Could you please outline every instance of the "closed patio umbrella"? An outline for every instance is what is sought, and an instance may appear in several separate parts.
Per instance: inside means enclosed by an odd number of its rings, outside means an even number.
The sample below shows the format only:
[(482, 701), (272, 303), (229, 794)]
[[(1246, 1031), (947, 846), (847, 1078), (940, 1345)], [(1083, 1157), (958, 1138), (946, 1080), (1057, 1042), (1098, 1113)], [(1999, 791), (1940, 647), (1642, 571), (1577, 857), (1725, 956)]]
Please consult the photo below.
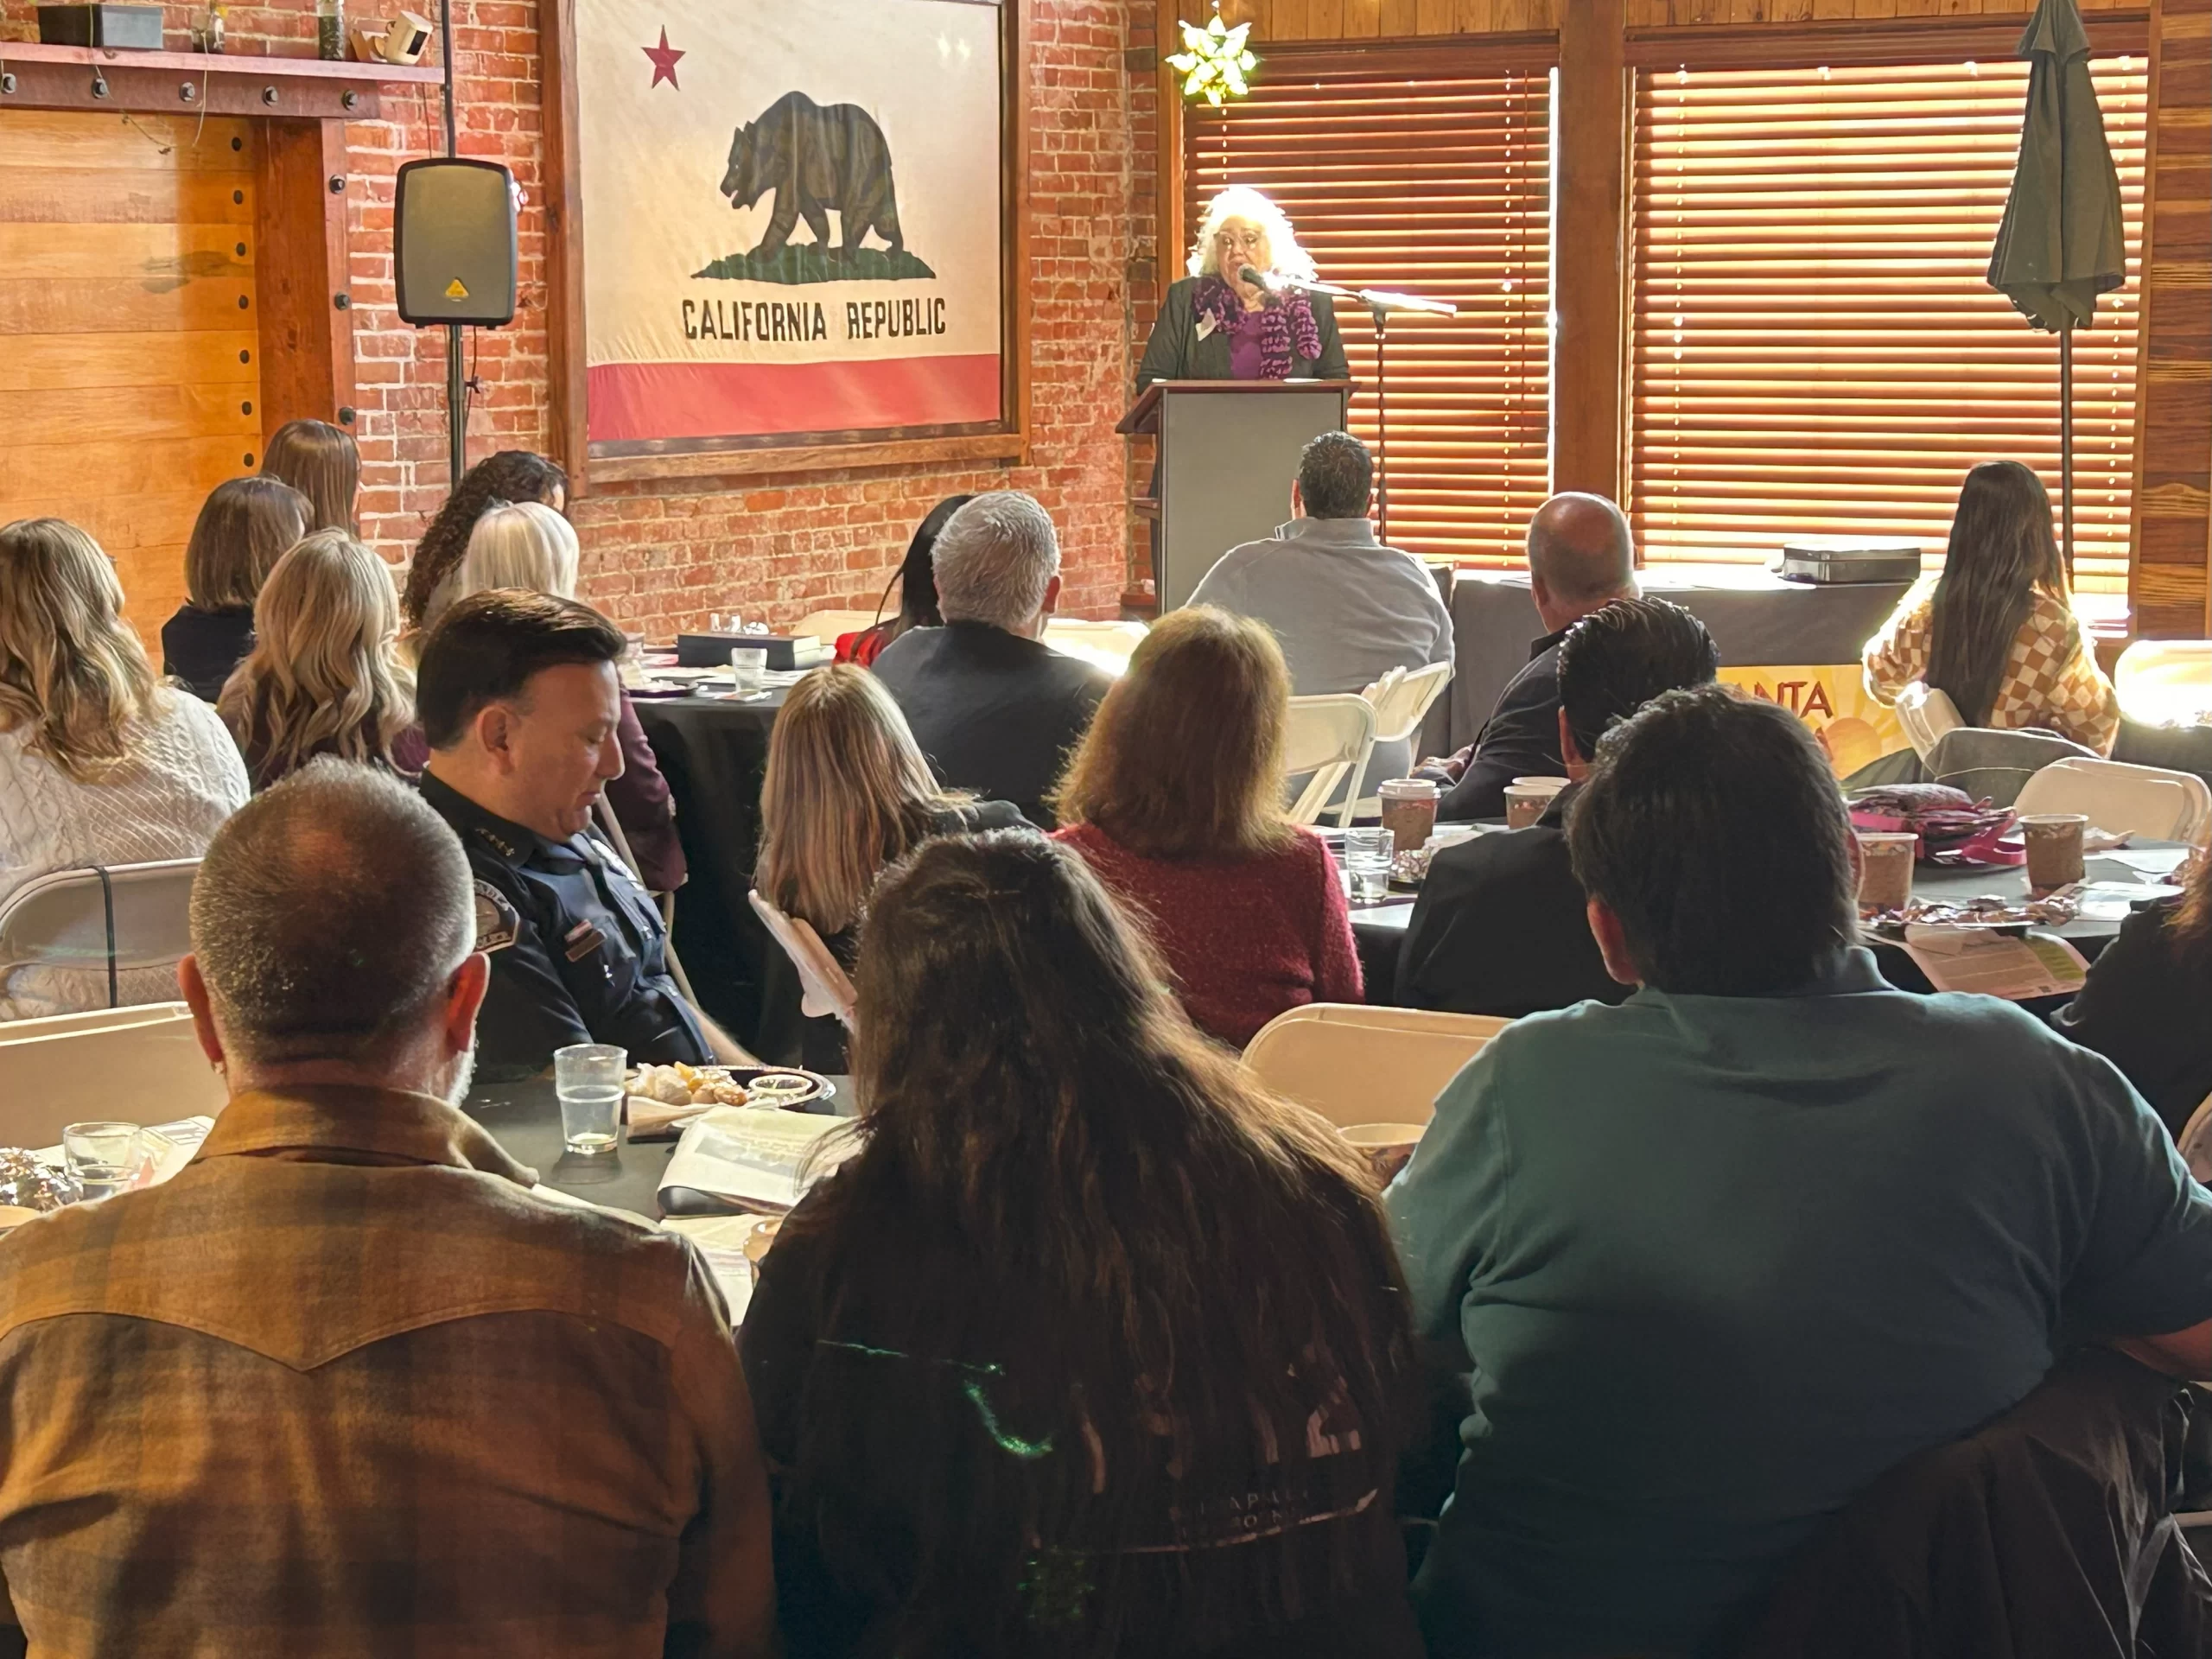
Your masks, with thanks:
[(2119, 183), (2088, 67), (2089, 43), (2075, 0), (2041, 0), (2018, 49), (2031, 63), (2022, 137), (2013, 183), (1993, 249), (1986, 281), (2008, 296), (2032, 326), (2059, 334), (2063, 553), (2070, 575), (2074, 553), (2071, 404), (2071, 330), (2093, 321), (2097, 297), (2124, 283), (2126, 252)]

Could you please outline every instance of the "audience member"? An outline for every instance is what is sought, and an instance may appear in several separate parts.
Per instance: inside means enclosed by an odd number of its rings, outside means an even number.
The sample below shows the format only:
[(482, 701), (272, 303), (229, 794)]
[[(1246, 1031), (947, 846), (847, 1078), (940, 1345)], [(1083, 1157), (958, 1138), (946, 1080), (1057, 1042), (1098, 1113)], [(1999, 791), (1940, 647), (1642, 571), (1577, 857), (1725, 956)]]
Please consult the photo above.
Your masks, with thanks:
[(604, 784), (620, 774), (620, 689), (614, 667), (627, 646), (620, 630), (575, 601), (520, 589), (495, 589), (456, 601), (429, 634), (417, 673), (417, 709), (430, 750), (422, 796), (457, 832), (476, 876), (478, 945), (493, 957), (480, 1029), (486, 1074), (509, 1077), (546, 1071), (555, 1048), (586, 1041), (620, 1045), (635, 1063), (752, 1063), (749, 1056), (688, 1003), (666, 970), (664, 929), (656, 907), (617, 855), (589, 829), (593, 807)]
[(933, 569), (935, 543), (954, 513), (975, 498), (970, 493), (947, 497), (931, 510), (914, 532), (895, 579), (900, 589), (899, 608), (895, 615), (836, 641), (837, 660), (870, 666), (883, 648), (902, 634), (919, 627), (942, 626)]
[[(124, 599), (111, 559), (86, 532), (58, 518), (20, 520), (0, 528), (0, 906), (28, 881), (58, 870), (200, 856), (223, 821), (249, 798), (248, 780), (236, 747), (213, 709), (181, 690), (158, 683), (139, 640), (121, 615)], [(175, 992), (168, 969), (123, 969), (111, 984), (105, 963), (86, 969), (28, 966), (0, 977), (0, 1020), (22, 1019), (111, 1006), (168, 1001)]]
[(1505, 687), (1475, 744), (1440, 765), (1450, 785), (1440, 806), (1440, 817), (1450, 820), (1501, 817), (1504, 814), (1503, 791), (1517, 776), (1563, 776), (1564, 759), (1558, 747), (1557, 649), (1571, 624), (1615, 600), (1638, 597), (1632, 537), (1626, 520), (1614, 504), (1599, 496), (1570, 493), (1553, 496), (1533, 516), (1526, 536), (1532, 601), (1547, 632), (1530, 645), (1530, 660)]
[(1913, 586), (1884, 628), (1866, 647), (1863, 667), (1867, 692), (1885, 705), (1916, 681), (1947, 693), (1966, 726), (2009, 730), (2040, 728), (2107, 755), (2117, 740), (2120, 716), (2114, 690), (2085, 644), (2074, 613), (2047, 493), (2036, 473), (2016, 461), (1990, 461), (1968, 473), (1951, 527), (1943, 569)]
[(391, 570), (383, 560), (345, 531), (321, 531), (308, 536), (280, 558), (255, 602), (255, 648), (231, 677), (217, 702), (218, 710), (237, 741), (255, 790), (265, 788), (319, 754), (394, 768), (392, 742), (412, 719), (411, 682), (397, 658), (397, 606)]
[(1058, 806), (1065, 825), (1058, 836), (1079, 850), (1105, 885), (1141, 917), (1167, 964), (1185, 1010), (1199, 1029), (1240, 1049), (1273, 1017), (1307, 1001), (1360, 1001), (1363, 988), (1344, 890), (1328, 849), (1318, 836), (1289, 822), (1283, 809), (1281, 752), (1290, 682), (1281, 652), (1262, 624), (1211, 607), (1190, 607), (1163, 617), (1134, 651), (1123, 677), (1109, 691), (1062, 784)]
[[(1331, 431), (1306, 442), (1291, 491), (1292, 518), (1268, 538), (1236, 546), (1213, 565), (1192, 594), (1190, 603), (1214, 605), (1262, 622), (1274, 634), (1288, 665), (1294, 695), (1357, 694), (1395, 667), (1411, 670), (1453, 658), (1452, 620), (1433, 575), (1417, 558), (1380, 543), (1370, 518), (1373, 463), (1365, 445), (1350, 434)], [(1408, 742), (1377, 744), (1361, 791), (1370, 795), (1381, 779), (1406, 776), (1413, 756)]]
[(2181, 896), (2138, 911), (2123, 924), (2118, 937), (2092, 963), (2083, 989), (2052, 1019), (2059, 1030), (2082, 1046), (2103, 1054), (2118, 1066), (2178, 1139), (2196, 1109), (2212, 1092), (2212, 1030), (2203, 1016), (2212, 1003), (2212, 861), (2201, 854), (2193, 861)]
[(0, 1626), (18, 1626), (32, 1653), (219, 1653), (242, 1659), (379, 1652), (760, 1655), (775, 1651), (769, 1507), (759, 1444), (721, 1296), (691, 1244), (635, 1219), (536, 1196), (535, 1179), (460, 1110), (486, 964), (473, 950), (469, 868), (437, 817), (388, 776), (324, 760), (245, 807), (213, 840), (195, 883), (183, 985), (204, 1052), (225, 1074), (231, 1101), (192, 1163), (166, 1185), (38, 1217), (10, 1237), (0, 1286), (0, 1350), (10, 1427), (0, 1476)]
[(502, 450), (472, 466), (443, 502), (417, 545), (402, 594), (403, 624), (410, 630), (427, 630), (454, 595), (440, 589), (450, 582), (465, 556), (476, 521), (496, 505), (541, 502), (560, 513), (565, 510), (568, 482), (564, 470), (552, 460), (529, 451)]
[(1567, 832), (1594, 932), (1614, 977), (1643, 987), (1624, 1003), (1529, 1015), (1499, 1035), (1445, 1090), (1430, 1128), (1389, 1194), (1421, 1336), (1463, 1348), (1474, 1377), (1455, 1491), (1414, 1586), (1432, 1655), (1559, 1656), (1694, 1651), (1821, 1522), (1901, 1459), (1966, 1435), (2031, 1392), (2072, 1340), (2110, 1338), (2181, 1375), (2212, 1373), (2212, 1198), (2190, 1179), (2162, 1125), (2115, 1070), (1999, 998), (1893, 991), (1856, 940), (1855, 844), (1827, 760), (1788, 710), (1710, 687), (1666, 694), (1602, 739)]
[(308, 531), (340, 531), (350, 537), (357, 534), (357, 500), (360, 468), (359, 451), (353, 437), (337, 426), (318, 420), (296, 420), (286, 423), (271, 436), (263, 457), (261, 476), (283, 481), (301, 492), (309, 501)]
[[(764, 898), (790, 916), (808, 922), (849, 972), (854, 968), (861, 924), (879, 873), (930, 836), (1021, 826), (1022, 816), (1007, 802), (981, 802), (937, 785), (896, 703), (874, 676), (851, 664), (815, 669), (794, 685), (771, 731), (760, 800), (761, 828), (753, 883)], [(833, 1016), (805, 1020), (802, 1065), (838, 1074), (849, 1070), (842, 1028)]]
[(1565, 823), (1602, 733), (1663, 691), (1713, 682), (1719, 653), (1703, 624), (1687, 610), (1662, 599), (1614, 600), (1568, 627), (1556, 649), (1559, 741), (1570, 783), (1533, 826), (1477, 837), (1439, 850), (1432, 858), (1402, 945), (1395, 999), (1405, 1006), (1510, 1018), (1591, 1000), (1618, 1003), (1629, 989), (1611, 978), (1586, 920), (1586, 899), (1571, 865)]
[[(505, 588), (527, 588), (570, 600), (575, 598), (581, 554), (575, 531), (557, 512), (540, 502), (493, 505), (475, 522), (463, 560), (435, 597), (428, 623), (432, 626), (453, 601), (474, 593)], [(646, 887), (655, 893), (672, 893), (687, 880), (688, 865), (676, 823), (673, 797), (626, 690), (622, 691), (618, 738), (624, 762), (622, 773), (606, 785), (607, 798)], [(411, 731), (400, 755), (411, 769), (419, 771), (428, 754)]]
[(279, 557), (306, 534), (312, 505), (302, 493), (273, 478), (254, 477), (228, 480), (211, 493), (199, 515), (184, 556), (188, 599), (162, 627), (162, 673), (181, 679), (204, 702), (213, 703), (231, 674), (254, 645), (253, 607), (261, 587)]
[(1045, 646), (1041, 637), (1061, 591), (1059, 549), (1051, 518), (1035, 499), (1015, 491), (982, 493), (954, 513), (938, 538), (932, 562), (944, 626), (914, 629), (883, 649), (874, 666), (899, 703), (940, 782), (984, 798), (1011, 801), (1035, 824), (1049, 829), (1054, 823), (1045, 800), (1111, 680), (1103, 671)]
[(883, 878), (861, 941), (855, 1064), (861, 1148), (792, 1211), (761, 1268), (740, 1343), (778, 1497), (777, 1568), (785, 1637), (793, 1654), (1147, 1655), (1147, 1659), (1418, 1656), (1391, 1497), (1410, 1366), (1402, 1283), (1366, 1174), (1326, 1123), (1257, 1091), (1232, 1060), (1198, 1039), (1160, 985), (1160, 969), (1078, 857), (1031, 834), (934, 839)]

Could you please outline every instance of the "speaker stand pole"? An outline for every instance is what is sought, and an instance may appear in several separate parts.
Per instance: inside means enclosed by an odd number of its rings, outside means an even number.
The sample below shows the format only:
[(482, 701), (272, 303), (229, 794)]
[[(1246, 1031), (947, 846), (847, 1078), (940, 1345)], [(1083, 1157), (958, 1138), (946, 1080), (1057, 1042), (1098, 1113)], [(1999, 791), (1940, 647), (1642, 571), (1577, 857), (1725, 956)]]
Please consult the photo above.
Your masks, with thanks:
[[(447, 389), (449, 449), (449, 491), (458, 488), (467, 470), (466, 454), (467, 389), (463, 365), (463, 327), (458, 323), (447, 325)], [(445, 153), (448, 159), (457, 158), (457, 143), (452, 0), (441, 0), (441, 16)]]

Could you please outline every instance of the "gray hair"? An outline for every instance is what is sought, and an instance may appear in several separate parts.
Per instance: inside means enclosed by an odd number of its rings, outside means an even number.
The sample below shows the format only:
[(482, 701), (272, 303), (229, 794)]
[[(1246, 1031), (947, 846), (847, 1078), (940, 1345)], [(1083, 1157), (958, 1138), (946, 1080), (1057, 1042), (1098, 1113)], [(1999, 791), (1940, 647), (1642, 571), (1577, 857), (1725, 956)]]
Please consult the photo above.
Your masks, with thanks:
[(1532, 517), (1526, 538), (1530, 571), (1555, 597), (1569, 604), (1592, 606), (1610, 599), (1638, 597), (1632, 533), (1618, 505), (1600, 495), (1570, 492), (1553, 495)]
[(323, 757), (248, 802), (213, 836), (196, 874), (189, 904), (193, 949), (228, 1045), (253, 1064), (327, 1059), (360, 1064), (428, 1013), (456, 969), (474, 948), (474, 896), (466, 857), (454, 832), (416, 793), (379, 769)]
[(1060, 570), (1060, 553), (1052, 520), (1040, 504), (1023, 492), (1002, 491), (978, 494), (953, 515), (938, 537), (932, 561), (941, 614), (947, 622), (971, 620), (1014, 632), (1027, 626), (1042, 607), (1048, 585)]

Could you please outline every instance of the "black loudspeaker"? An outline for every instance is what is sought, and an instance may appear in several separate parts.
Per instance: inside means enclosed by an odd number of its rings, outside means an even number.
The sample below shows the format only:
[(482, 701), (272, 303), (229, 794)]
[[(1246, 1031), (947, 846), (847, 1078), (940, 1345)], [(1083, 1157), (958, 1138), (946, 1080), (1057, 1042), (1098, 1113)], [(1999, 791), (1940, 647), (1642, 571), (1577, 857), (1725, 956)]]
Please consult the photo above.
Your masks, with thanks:
[(516, 310), (518, 244), (512, 177), (505, 166), (471, 159), (426, 159), (406, 162), (398, 170), (395, 216), (395, 267), (397, 310), (404, 321), (416, 326), (448, 324), (500, 327), (512, 320)]

